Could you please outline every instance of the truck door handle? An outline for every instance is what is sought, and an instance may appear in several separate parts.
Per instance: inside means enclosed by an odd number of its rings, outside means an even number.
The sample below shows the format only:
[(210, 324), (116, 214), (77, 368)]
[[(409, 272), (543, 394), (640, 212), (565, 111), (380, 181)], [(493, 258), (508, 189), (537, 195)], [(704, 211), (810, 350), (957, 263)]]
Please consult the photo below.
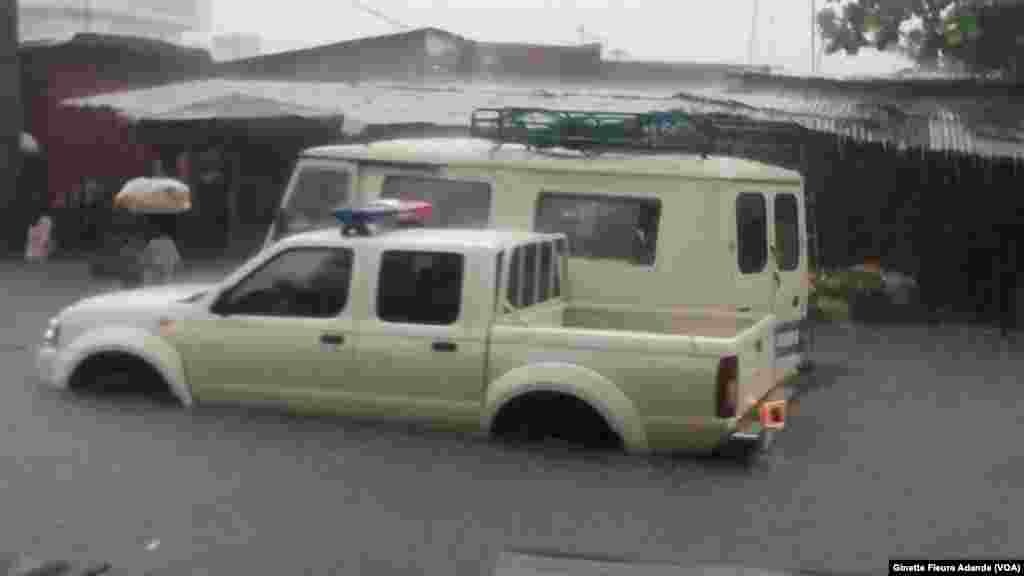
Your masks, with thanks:
[(753, 309), (749, 306), (742, 306), (737, 308), (737, 311), (744, 313), (749, 312)]
[(321, 344), (338, 346), (344, 344), (344, 336), (340, 334), (325, 333), (320, 336), (320, 340)]
[(432, 350), (436, 351), (440, 351), (451, 352), (456, 351), (457, 347), (455, 343), (451, 342), (443, 341), (432, 342)]

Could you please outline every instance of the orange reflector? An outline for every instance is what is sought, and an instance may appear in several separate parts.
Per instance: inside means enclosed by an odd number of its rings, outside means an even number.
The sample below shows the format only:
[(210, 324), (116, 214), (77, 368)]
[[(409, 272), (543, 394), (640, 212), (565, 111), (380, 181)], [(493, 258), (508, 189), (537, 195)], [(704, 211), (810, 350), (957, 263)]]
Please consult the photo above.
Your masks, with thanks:
[(775, 401), (766, 402), (760, 406), (760, 417), (761, 423), (765, 428), (772, 429), (779, 429), (783, 428), (785, 424), (786, 408), (786, 404), (785, 400), (777, 400)]

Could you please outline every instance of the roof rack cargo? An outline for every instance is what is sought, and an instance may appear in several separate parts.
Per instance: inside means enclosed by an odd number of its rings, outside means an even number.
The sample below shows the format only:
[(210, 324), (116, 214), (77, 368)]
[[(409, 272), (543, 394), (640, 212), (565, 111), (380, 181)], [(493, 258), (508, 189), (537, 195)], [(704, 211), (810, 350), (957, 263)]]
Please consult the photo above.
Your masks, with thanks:
[(470, 134), (475, 137), (493, 140), (500, 144), (511, 143), (522, 144), (534, 149), (557, 148), (593, 153), (614, 150), (657, 152), (669, 151), (699, 153), (705, 157), (712, 151), (714, 127), (707, 119), (691, 115), (679, 110), (632, 113), (560, 110), (537, 108), (500, 107), (475, 109), (471, 117)]

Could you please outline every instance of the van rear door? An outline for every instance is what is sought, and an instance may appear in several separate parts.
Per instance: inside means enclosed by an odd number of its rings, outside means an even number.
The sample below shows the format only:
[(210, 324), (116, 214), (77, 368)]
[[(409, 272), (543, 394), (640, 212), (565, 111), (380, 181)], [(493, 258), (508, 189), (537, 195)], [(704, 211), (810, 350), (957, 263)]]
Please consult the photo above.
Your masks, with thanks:
[(801, 199), (796, 190), (780, 189), (770, 192), (771, 231), (774, 254), (775, 271), (779, 279), (775, 293), (774, 311), (777, 321), (776, 345), (777, 365), (782, 375), (791, 374), (799, 365), (803, 348), (801, 337), (801, 322), (805, 316), (807, 305), (807, 285), (806, 280), (807, 260), (805, 236), (804, 211)]

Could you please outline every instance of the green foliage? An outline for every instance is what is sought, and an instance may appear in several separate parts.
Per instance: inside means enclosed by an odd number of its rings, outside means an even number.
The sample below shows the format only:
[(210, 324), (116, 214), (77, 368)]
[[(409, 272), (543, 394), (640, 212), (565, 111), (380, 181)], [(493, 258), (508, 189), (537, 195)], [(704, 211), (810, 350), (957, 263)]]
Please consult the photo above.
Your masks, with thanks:
[(815, 296), (844, 300), (850, 300), (854, 294), (876, 293), (883, 290), (884, 286), (881, 275), (871, 272), (856, 270), (845, 270), (824, 274), (820, 274), (815, 281), (813, 291)]
[(855, 55), (861, 48), (871, 47), (881, 50), (901, 50), (925, 66), (954, 62), (962, 63), (969, 72), (980, 73), (998, 72), (1020, 78), (1024, 64), (1024, 10), (1024, 3), (1007, 1), (994, 3), (982, 0), (829, 0), (817, 15), (817, 22), (827, 53), (844, 52)]

